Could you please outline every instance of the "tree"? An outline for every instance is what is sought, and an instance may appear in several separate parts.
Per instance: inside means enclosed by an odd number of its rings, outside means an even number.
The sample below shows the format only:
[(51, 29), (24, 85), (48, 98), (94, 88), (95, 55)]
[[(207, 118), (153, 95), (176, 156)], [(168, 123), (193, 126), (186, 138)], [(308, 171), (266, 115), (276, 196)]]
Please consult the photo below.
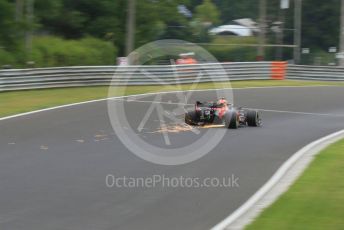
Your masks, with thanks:
[(208, 24), (212, 25), (213, 24), (217, 24), (220, 22), (219, 15), (220, 15), (218, 10), (215, 4), (214, 4), (209, 0), (204, 0), (202, 4), (196, 7), (196, 19), (200, 21), (200, 22), (204, 24)]
[(329, 47), (333, 46), (337, 46), (339, 40), (340, 14), (340, 0), (329, 0), (325, 1), (319, 0), (303, 0), (303, 8), (302, 43), (304, 47), (320, 48), (327, 51)]
[(189, 23), (190, 19), (178, 12), (178, 5), (185, 5), (189, 2), (186, 0), (180, 0), (178, 1), (164, 1), (160, 2), (158, 11), (159, 12), (159, 23), (161, 23), (163, 30), (159, 37), (160, 38), (164, 39), (168, 38), (189, 40), (191, 37), (191, 32)]
[(13, 48), (16, 46), (18, 38), (16, 31), (17, 25), (14, 20), (14, 4), (6, 0), (0, 0), (0, 48), (3, 49), (8, 49), (6, 50)]
[(253, 0), (255, 1), (249, 0), (215, 0), (215, 2), (218, 7), (221, 11), (221, 20), (225, 23), (227, 23), (233, 20), (241, 18), (249, 18), (254, 19), (254, 20), (258, 18), (258, 6), (259, 0)]
[[(199, 42), (209, 42), (208, 26), (222, 23), (228, 23), (233, 20), (241, 18), (250, 18), (257, 21), (258, 17), (258, 0), (137, 0), (136, 19), (136, 47), (155, 40), (168, 38), (173, 39), (181, 39)], [(125, 40), (127, 0), (35, 0), (35, 26), (37, 36), (42, 34), (62, 37), (66, 39), (80, 39), (89, 36), (113, 42), (118, 49), (119, 55), (124, 55), (124, 48)], [(331, 46), (337, 46), (339, 33), (339, 18), (340, 0), (303, 0), (303, 15), (302, 38), (303, 47), (309, 47), (313, 50), (327, 50)], [(3, 51), (15, 53), (22, 48), (24, 42), (23, 35), (28, 26), (24, 17), (20, 20), (15, 21), (16, 0), (0, 0), (0, 47), (4, 47)], [(293, 0), (290, 9), (285, 10), (286, 27), (284, 40), (286, 44), (293, 44)], [(280, 11), (279, 6), (280, 0), (268, 0), (268, 13), (267, 21), (269, 25), (279, 19), (278, 15)], [(193, 14), (192, 19), (178, 12), (178, 6), (185, 5)], [(269, 30), (270, 42), (275, 42), (273, 33)], [(18, 57), (24, 56), (18, 53)]]
[[(94, 36), (99, 38), (113, 41), (119, 49), (120, 55), (124, 55), (126, 24), (126, 18), (127, 0), (80, 0), (76, 1), (64, 0), (36, 0), (37, 16), (38, 21), (41, 25), (41, 30), (67, 38), (78, 39), (88, 35)], [(188, 19), (179, 13), (177, 8), (179, 4), (187, 4), (188, 0), (169, 1), (147, 0), (139, 0), (136, 5), (136, 47), (157, 39), (168, 38), (186, 39), (192, 35), (188, 26)]]

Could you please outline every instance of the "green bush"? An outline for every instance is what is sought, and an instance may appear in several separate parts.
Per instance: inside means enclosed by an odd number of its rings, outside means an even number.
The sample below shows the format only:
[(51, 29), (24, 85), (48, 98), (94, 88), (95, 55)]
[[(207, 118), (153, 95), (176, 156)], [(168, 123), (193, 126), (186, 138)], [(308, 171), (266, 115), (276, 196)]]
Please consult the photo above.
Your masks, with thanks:
[(0, 67), (7, 65), (14, 65), (16, 62), (15, 58), (11, 53), (6, 51), (6, 50), (0, 48)]
[(230, 62), (239, 61), (255, 61), (257, 52), (255, 47), (245, 45), (258, 43), (255, 37), (248, 37), (226, 36), (217, 35), (212, 37), (212, 41), (210, 45), (205, 47), (210, 53), (216, 57), (219, 61), (223, 62), (232, 61)]
[[(258, 41), (256, 37), (249, 37), (229, 36), (214, 36), (212, 41), (210, 45), (204, 47), (221, 62), (225, 62), (229, 61), (232, 62), (253, 61), (257, 61), (257, 48)], [(264, 60), (276, 60), (276, 48), (272, 47), (265, 47), (265, 55)]]
[(84, 38), (80, 40), (64, 40), (57, 37), (46, 36), (44, 37), (37, 37), (34, 39), (33, 46), (32, 55), (30, 59), (35, 62), (35, 67), (67, 66), (98, 65), (111, 65), (115, 64), (117, 51), (115, 47), (109, 42), (103, 41), (102, 40), (90, 37)]
[(314, 48), (310, 48), (310, 53), (308, 54), (301, 54), (301, 64), (306, 65), (331, 65), (336, 64), (338, 60), (336, 58), (336, 54), (334, 53), (330, 53), (326, 50), (323, 50)]
[(251, 47), (240, 47), (228, 49), (224, 48), (226, 47), (219, 48), (221, 47), (209, 47), (208, 50), (210, 53), (216, 57), (218, 61), (223, 62), (234, 62), (251, 61), (255, 61), (256, 59), (257, 52), (256, 50), (258, 49)]

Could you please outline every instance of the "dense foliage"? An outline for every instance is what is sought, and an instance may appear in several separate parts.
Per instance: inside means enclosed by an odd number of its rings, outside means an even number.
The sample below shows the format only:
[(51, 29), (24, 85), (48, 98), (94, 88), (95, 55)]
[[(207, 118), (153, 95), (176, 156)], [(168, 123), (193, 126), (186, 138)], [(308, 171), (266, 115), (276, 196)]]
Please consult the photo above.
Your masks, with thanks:
[(35, 62), (37, 66), (45, 67), (50, 66), (59, 66), (68, 65), (72, 66), (81, 65), (110, 65), (114, 63), (116, 55), (116, 50), (112, 44), (108, 42), (99, 40), (94, 38), (90, 38), (86, 37), (79, 40), (64, 40), (60, 38), (56, 37), (51, 37), (45, 36), (43, 37), (39, 37), (34, 40), (34, 48), (32, 52), (32, 58)]
[[(33, 24), (28, 24), (24, 4), (22, 12), (22, 17), (15, 19), (17, 4), (28, 0), (0, 0), (0, 65), (9, 64), (22, 65), (29, 60), (35, 61), (38, 66), (88, 64), (114, 64), (116, 55), (124, 56), (127, 9), (127, 0), (34, 0), (34, 20)], [(167, 38), (182, 39), (194, 42), (212, 42), (207, 33), (209, 27), (223, 24), (239, 18), (251, 18), (257, 21), (259, 14), (258, 0), (136, 0), (136, 21), (135, 46), (137, 47), (150, 41)], [(339, 13), (340, 0), (303, 0), (303, 46), (319, 51), (325, 51), (331, 46), (338, 46), (339, 34)], [(285, 43), (293, 44), (293, 1), (291, 0), (291, 7), (284, 12), (286, 20)], [(279, 6), (279, 0), (268, 0), (268, 25), (271, 26), (273, 22), (278, 21), (281, 13)], [(25, 51), (24, 35), (31, 27), (34, 31), (34, 38), (32, 54), (28, 55)], [(219, 49), (211, 48), (222, 59), (230, 59), (240, 52), (239, 46), (236, 50), (231, 47), (227, 51), (232, 53), (224, 58)], [(269, 30), (269, 42), (275, 42), (275, 34)], [(245, 52), (250, 54), (250, 60), (254, 52), (252, 48), (241, 48), (241, 50), (250, 50)], [(181, 12), (179, 7), (183, 5), (191, 12)], [(104, 55), (93, 53), (97, 51), (104, 52)], [(92, 57), (96, 57), (92, 62)]]

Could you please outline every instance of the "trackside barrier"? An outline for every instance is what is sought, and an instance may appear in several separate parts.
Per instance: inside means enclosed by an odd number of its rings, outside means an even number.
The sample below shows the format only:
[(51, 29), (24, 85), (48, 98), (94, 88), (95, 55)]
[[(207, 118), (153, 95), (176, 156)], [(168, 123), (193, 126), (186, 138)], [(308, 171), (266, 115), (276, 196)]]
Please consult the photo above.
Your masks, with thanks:
[(287, 64), (287, 62), (282, 62), (276, 61), (271, 63), (271, 78), (277, 80), (284, 80), (286, 76)]
[(289, 65), (285, 62), (234, 62), (232, 63), (207, 63), (191, 65), (150, 65), (119, 67), (113, 66), (95, 66), (73, 67), (42, 68), (30, 69), (18, 69), (0, 70), (0, 91), (6, 91), (28, 89), (67, 87), (92, 86), (127, 85), (150, 85), (173, 84), (181, 84), (211, 82), (220, 82), (244, 80), (253, 80), (284, 79), (344, 81), (344, 67), (312, 66)]
[(49, 88), (62, 87), (91, 86), (126, 85), (150, 85), (173, 84), (185, 84), (197, 82), (201, 83), (208, 82), (220, 82), (240, 80), (263, 80), (270, 79), (271, 66), (271, 62), (243, 62), (239, 63), (207, 63), (191, 65), (151, 65), (116, 67), (117, 66), (101, 66), (79, 67), (44, 68), (30, 69), (22, 69), (0, 70), (0, 91), (4, 91), (26, 89)]
[(332, 66), (315, 66), (295, 65), (289, 65), (287, 69), (287, 79), (304, 80), (326, 81), (344, 81), (344, 67)]

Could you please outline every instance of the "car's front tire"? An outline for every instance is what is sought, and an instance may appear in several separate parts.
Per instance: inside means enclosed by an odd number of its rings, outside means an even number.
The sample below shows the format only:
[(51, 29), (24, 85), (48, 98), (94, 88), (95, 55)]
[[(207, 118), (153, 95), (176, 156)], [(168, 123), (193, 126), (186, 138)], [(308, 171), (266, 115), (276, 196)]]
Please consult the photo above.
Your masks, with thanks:
[(238, 114), (236, 110), (231, 110), (227, 112), (226, 111), (225, 118), (225, 126), (229, 129), (237, 129), (239, 127), (239, 123)]
[(190, 111), (186, 113), (185, 116), (185, 123), (189, 125), (197, 125), (198, 119), (197, 120), (197, 115), (195, 111)]
[(246, 117), (247, 125), (251, 127), (257, 127), (261, 126), (261, 120), (259, 112), (255, 110), (249, 110), (246, 115)]

